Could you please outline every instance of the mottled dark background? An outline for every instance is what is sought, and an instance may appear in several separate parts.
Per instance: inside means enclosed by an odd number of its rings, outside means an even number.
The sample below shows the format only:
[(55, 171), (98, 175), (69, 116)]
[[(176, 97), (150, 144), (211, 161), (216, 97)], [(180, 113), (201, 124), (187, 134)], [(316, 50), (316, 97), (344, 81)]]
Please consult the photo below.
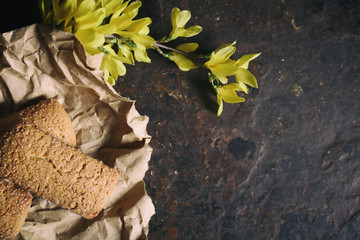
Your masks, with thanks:
[[(210, 52), (222, 44), (236, 42), (235, 58), (250, 53), (262, 52), (261, 56), (250, 64), (250, 69), (258, 79), (259, 89), (251, 89), (244, 104), (226, 104), (221, 118), (216, 116), (216, 100), (208, 83), (206, 70), (183, 72), (153, 51), (149, 52), (153, 64), (137, 63), (135, 67), (129, 66), (127, 76), (120, 80), (116, 88), (122, 95), (135, 100), (139, 112), (150, 117), (148, 131), (152, 138), (151, 144), (154, 149), (149, 170), (145, 179), (148, 192), (156, 207), (156, 214), (150, 222), (149, 239), (360, 239), (360, 95), (360, 0), (190, 0), (144, 0), (139, 15), (152, 17), (151, 35), (158, 39), (171, 31), (170, 12), (174, 6), (192, 11), (192, 17), (189, 23), (203, 26), (203, 33), (189, 40), (199, 42), (201, 52)], [(19, 11), (19, 1), (7, 2), (8, 6), (2, 8), (2, 14), (18, 12), (10, 17), (2, 16), (1, 31), (6, 31), (38, 21), (36, 5), (26, 1)]]

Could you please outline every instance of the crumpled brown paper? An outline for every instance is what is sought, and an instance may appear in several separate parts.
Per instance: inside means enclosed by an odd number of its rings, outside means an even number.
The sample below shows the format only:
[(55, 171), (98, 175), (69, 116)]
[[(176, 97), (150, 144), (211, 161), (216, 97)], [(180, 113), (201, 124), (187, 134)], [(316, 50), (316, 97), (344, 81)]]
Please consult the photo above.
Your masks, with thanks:
[(155, 212), (153, 203), (145, 190), (143, 179), (147, 169), (152, 150), (149, 145), (150, 137), (147, 133), (146, 128), (149, 118), (139, 115), (135, 108), (134, 102), (121, 96), (109, 85), (103, 79), (103, 72), (99, 70), (101, 62), (102, 55), (86, 56), (84, 49), (74, 35), (36, 24), (2, 34), (0, 38), (0, 117), (5, 117), (41, 99), (56, 98), (66, 110), (73, 122), (74, 128), (77, 134), (77, 146), (84, 152), (102, 161), (110, 166), (117, 168), (123, 177), (112, 194), (107, 204), (97, 217), (91, 220), (85, 219), (42, 198), (35, 196), (30, 211), (17, 239), (34, 239), (39, 240), (68, 239), (146, 239), (150, 218)]

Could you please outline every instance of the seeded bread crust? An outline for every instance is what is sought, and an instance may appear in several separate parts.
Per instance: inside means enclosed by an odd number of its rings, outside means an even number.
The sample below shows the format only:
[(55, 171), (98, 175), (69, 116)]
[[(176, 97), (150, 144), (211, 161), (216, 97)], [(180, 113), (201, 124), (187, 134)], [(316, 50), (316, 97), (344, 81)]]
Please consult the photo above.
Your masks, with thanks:
[(11, 183), (10, 183), (2, 179), (0, 181), (0, 239), (9, 240), (14, 239), (20, 230), (23, 225), (31, 204), (32, 198), (31, 194), (27, 191), (17, 187)]
[(118, 177), (118, 171), (87, 155), (75, 148), (61, 141), (26, 123), (19, 123), (14, 127), (5, 133), (0, 141), (0, 176), (9, 179), (24, 188), (64, 208), (67, 208), (84, 217), (90, 219), (98, 215), (116, 185)]
[(59, 102), (55, 99), (48, 99), (42, 101), (8, 117), (0, 119), (0, 135), (20, 121), (28, 123), (33, 125), (45, 132), (67, 143), (72, 146), (76, 146), (76, 137), (75, 132), (73, 128), (71, 120), (64, 109)]
[[(50, 134), (73, 146), (76, 146), (76, 136), (70, 119), (60, 104), (54, 99), (49, 99), (40, 102), (8, 117), (0, 119), (0, 135), (20, 121), (29, 122), (46, 131)], [(27, 213), (31, 204), (31, 194), (27, 191), (19, 188), (4, 180), (0, 180), (0, 193), (4, 194), (0, 196), (0, 238), (7, 239), (13, 239), (18, 233), (26, 218)]]

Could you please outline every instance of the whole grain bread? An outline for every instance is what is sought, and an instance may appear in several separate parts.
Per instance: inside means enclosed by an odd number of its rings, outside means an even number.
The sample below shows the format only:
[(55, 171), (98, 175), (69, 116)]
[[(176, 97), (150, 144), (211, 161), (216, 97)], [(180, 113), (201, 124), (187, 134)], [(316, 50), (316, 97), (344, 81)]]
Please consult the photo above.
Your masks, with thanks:
[[(62, 140), (70, 145), (75, 146), (76, 144), (76, 136), (70, 119), (60, 104), (54, 99), (48, 99), (31, 106), (17, 113), (11, 115), (5, 118), (0, 119), (0, 135), (20, 121), (25, 121), (45, 130), (49, 134)], [(0, 238), (11, 239), (17, 235), (21, 228), (24, 222), (31, 203), (31, 196), (30, 192), (19, 188), (4, 180), (0, 180), (0, 192), (2, 191), (2, 197), (0, 201), (6, 199), (6, 202), (0, 202), (1, 213), (0, 218)], [(22, 196), (24, 196), (24, 201), (20, 202)]]
[(9, 179), (24, 188), (44, 198), (49, 200), (62, 207), (67, 208), (84, 217), (90, 219), (96, 216), (101, 210), (115, 186), (118, 178), (118, 171), (87, 155), (75, 148), (63, 142), (35, 127), (26, 123), (19, 123), (5, 133), (0, 141), (0, 176)]
[(2, 135), (5, 131), (13, 126), (19, 122), (19, 121), (28, 123), (33, 125), (45, 132), (73, 146), (77, 145), (76, 144), (76, 137), (74, 129), (71, 120), (62, 106), (56, 99), (46, 99), (48, 100), (43, 100), (38, 103), (5, 118), (0, 119), (0, 135)]
[(31, 204), (32, 198), (31, 194), (27, 191), (20, 188), (10, 183), (3, 179), (1, 179), (0, 182), (0, 239), (10, 240), (15, 238), (18, 233), (23, 225)]

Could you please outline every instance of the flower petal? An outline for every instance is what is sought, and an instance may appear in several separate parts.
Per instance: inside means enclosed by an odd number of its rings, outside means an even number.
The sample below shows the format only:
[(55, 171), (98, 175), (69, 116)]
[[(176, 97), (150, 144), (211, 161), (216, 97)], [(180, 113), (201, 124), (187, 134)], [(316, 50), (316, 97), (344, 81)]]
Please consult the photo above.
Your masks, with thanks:
[(257, 88), (258, 88), (257, 82), (255, 77), (251, 72), (246, 69), (242, 68), (239, 68), (237, 72), (235, 73), (235, 77), (237, 82), (242, 82), (252, 87)]
[(217, 115), (218, 116), (220, 116), (223, 111), (223, 103), (222, 99), (220, 95), (217, 95), (217, 102), (219, 106), (218, 108)]
[(73, 16), (73, 11), (75, 6), (75, 2), (71, 0), (62, 1), (61, 5), (60, 2), (60, 0), (54, 0), (53, 3), (54, 19), (58, 21), (59, 23), (65, 20), (71, 19)]
[(132, 62), (127, 58), (123, 56), (121, 56), (121, 53), (119, 54), (116, 53), (112, 47), (112, 45), (108, 44), (109, 45), (105, 45), (101, 48), (105, 50), (107, 55), (111, 56), (111, 58), (113, 58), (121, 62), (129, 64), (132, 64)]
[(103, 5), (106, 11), (106, 16), (108, 16), (116, 12), (123, 7), (122, 4), (123, 4), (123, 0), (107, 0), (102, 2), (104, 2), (104, 4)]
[(95, 52), (98, 47), (102, 46), (105, 40), (104, 35), (97, 32), (93, 29), (79, 29), (75, 34), (78, 39), (83, 45), (84, 46), (88, 53), (92, 53), (94, 50)]
[(125, 29), (128, 31), (135, 32), (141, 34), (148, 34), (149, 32), (148, 24), (149, 25), (150, 25), (152, 21), (151, 22), (151, 18), (147, 18), (149, 17), (145, 18), (142, 18), (131, 22), (131, 24)]
[(142, 47), (138, 46), (138, 47), (134, 49), (134, 55), (136, 60), (140, 62), (144, 62), (149, 63), (151, 62), (151, 59), (148, 57), (145, 47)]
[(242, 56), (238, 61), (237, 59), (237, 65), (242, 68), (247, 69), (248, 69), (249, 62), (254, 59), (258, 57), (261, 53), (256, 53), (258, 54), (250, 54)]
[(131, 23), (131, 17), (127, 14), (122, 14), (122, 15), (115, 18), (111, 18), (110, 22), (108, 24), (102, 25), (97, 28), (97, 31), (102, 33), (105, 35), (110, 35), (115, 33), (119, 33), (119, 31), (121, 31), (127, 28)]
[(179, 13), (180, 15), (180, 9), (176, 7), (175, 6), (172, 10), (171, 14), (171, 18), (172, 28), (174, 30), (178, 28), (177, 25), (177, 23), (176, 18), (177, 20)]
[(226, 44), (221, 46), (211, 53), (211, 59), (205, 64), (212, 65), (216, 63), (222, 63), (229, 59), (232, 56), (236, 49), (233, 45), (235, 44), (235, 42), (231, 44)]
[(151, 36), (144, 34), (139, 34), (134, 32), (124, 31), (120, 31), (118, 32), (117, 32), (120, 36), (129, 38), (134, 41), (137, 46), (141, 45), (142, 46), (146, 48), (152, 47), (155, 43), (155, 41)]
[(194, 36), (198, 34), (202, 31), (202, 27), (198, 25), (194, 25), (186, 29), (180, 28), (175, 29), (171, 34), (171, 38), (174, 39), (178, 37), (190, 37)]
[(76, 10), (74, 15), (76, 19), (77, 18), (85, 15), (94, 9), (95, 5), (95, 1), (93, 0), (83, 0), (78, 6)]
[(104, 8), (100, 8), (94, 11), (90, 11), (85, 14), (75, 18), (76, 25), (75, 25), (77, 30), (82, 29), (91, 28), (95, 28), (99, 26), (103, 21), (103, 20), (106, 16), (106, 12)]
[(248, 94), (249, 88), (246, 86), (247, 85), (242, 82), (240, 82), (238, 83), (241, 89), (240, 90), (246, 93), (247, 94)]
[(118, 60), (110, 54), (106, 54), (104, 55), (101, 67), (103, 70), (104, 68), (108, 70), (111, 76), (115, 79), (117, 79), (119, 75), (121, 76), (125, 75), (126, 71), (126, 67), (125, 66), (122, 62)]
[(181, 44), (175, 48), (186, 53), (192, 52), (196, 51), (199, 45), (198, 43), (183, 43), (185, 44)]
[(226, 85), (225, 85), (219, 88), (219, 93), (223, 100), (228, 103), (236, 103), (243, 102), (246, 100), (243, 98), (238, 96), (236, 92), (239, 88), (238, 84), (234, 83)]
[(135, 16), (137, 16), (139, 8), (142, 6), (142, 2), (140, 0), (136, 0), (136, 1), (131, 3), (131, 4), (126, 7), (122, 14), (129, 14), (132, 20)]
[(128, 48), (124, 46), (123, 48), (119, 50), (118, 55), (121, 55), (125, 57), (128, 61), (127, 63), (126, 61), (126, 63), (134, 65), (135, 61), (134, 62), (134, 57), (132, 51)]
[(116, 80), (111, 76), (109, 75), (107, 79), (108, 83), (112, 86), (114, 86), (116, 84)]
[(176, 28), (184, 28), (186, 24), (190, 19), (191, 18), (191, 14), (190, 11), (186, 10), (182, 10), (184, 11), (180, 11), (175, 20), (175, 24)]
[(170, 55), (170, 59), (174, 61), (182, 71), (189, 71), (189, 70), (197, 68), (198, 66), (193, 63), (192, 61), (180, 54), (176, 53), (173, 52), (171, 56)]
[(221, 64), (217, 64), (213, 66), (210, 66), (210, 70), (216, 75), (223, 84), (226, 84), (228, 80), (227, 81), (227, 76), (230, 76), (235, 74), (238, 69), (238, 67), (234, 64), (227, 63), (223, 63)]
[(126, 7), (127, 7), (130, 2), (131, 1), (127, 1), (125, 2), (121, 5), (118, 6), (116, 11), (115, 11), (111, 17), (111, 19), (119, 17), (123, 12)]

